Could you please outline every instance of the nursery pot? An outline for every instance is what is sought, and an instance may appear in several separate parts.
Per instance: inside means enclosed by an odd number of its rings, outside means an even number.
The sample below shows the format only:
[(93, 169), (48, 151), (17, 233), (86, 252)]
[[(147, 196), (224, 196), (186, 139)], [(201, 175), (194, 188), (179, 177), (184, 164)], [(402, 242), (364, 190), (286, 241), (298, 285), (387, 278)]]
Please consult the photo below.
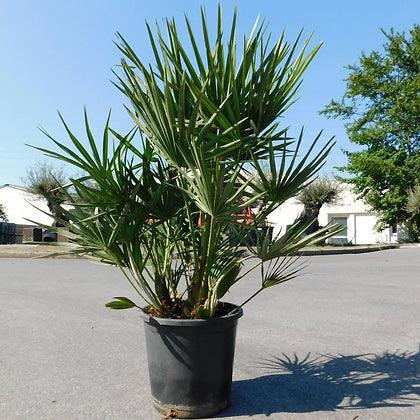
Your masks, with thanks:
[[(148, 364), (152, 398), (155, 409), (165, 415), (177, 418), (195, 418), (206, 417), (216, 414), (229, 406), (230, 400), (237, 320), (243, 315), (242, 308), (238, 308), (234, 313), (206, 320), (196, 319), (166, 319), (147, 316), (145, 320), (145, 329)], [(225, 303), (226, 314), (237, 307), (234, 305)]]

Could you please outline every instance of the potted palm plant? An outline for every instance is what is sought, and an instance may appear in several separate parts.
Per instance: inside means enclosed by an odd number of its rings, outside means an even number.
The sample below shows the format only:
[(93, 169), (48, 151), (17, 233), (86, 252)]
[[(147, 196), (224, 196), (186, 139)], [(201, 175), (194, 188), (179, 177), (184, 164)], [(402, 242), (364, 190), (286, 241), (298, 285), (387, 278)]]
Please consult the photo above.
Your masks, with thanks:
[[(298, 52), (300, 37), (292, 44), (286, 42), (283, 33), (274, 44), (265, 30), (265, 25), (256, 23), (251, 33), (237, 46), (236, 13), (232, 20), (226, 43), (223, 35), (221, 10), (219, 6), (215, 42), (210, 41), (205, 12), (201, 10), (202, 40), (197, 40), (188, 18), (186, 22), (188, 45), (181, 41), (174, 20), (166, 20), (166, 35), (146, 25), (155, 61), (152, 65), (144, 63), (119, 33), (118, 47), (123, 55), (114, 85), (130, 100), (127, 107), (136, 127), (125, 136), (113, 130), (107, 119), (101, 142), (94, 140), (85, 111), (86, 142), (80, 141), (63, 120), (70, 144), (59, 142), (46, 133), (56, 145), (56, 149), (39, 149), (48, 156), (61, 160), (83, 172), (84, 176), (72, 179), (63, 189), (67, 191), (67, 205), (56, 204), (68, 222), (68, 236), (78, 245), (70, 252), (86, 255), (119, 268), (138, 296), (135, 302), (125, 297), (116, 297), (105, 306), (114, 309), (139, 308), (143, 311), (153, 405), (160, 412), (173, 417), (188, 418), (209, 416), (228, 407), (230, 397), (236, 326), (244, 305), (266, 289), (290, 280), (298, 274), (301, 266), (296, 255), (301, 248), (335, 233), (331, 225), (307, 236), (302, 235), (313, 221), (299, 222), (275, 237), (259, 235), (255, 246), (249, 246), (246, 253), (240, 244), (248, 241), (229, 241), (231, 228), (244, 239), (255, 232), (271, 212), (310, 183), (324, 162), (333, 144), (332, 138), (315, 152), (320, 135), (302, 152), (303, 130), (297, 139), (290, 138), (278, 120), (294, 100), (304, 71), (320, 47), (308, 51), (308, 39)], [(257, 269), (262, 277), (260, 287), (243, 303), (236, 305), (225, 302), (224, 297), (231, 287)], [(265, 203), (258, 213), (244, 224), (244, 210), (256, 202)], [(247, 260), (254, 263), (245, 270), (241, 270)]]

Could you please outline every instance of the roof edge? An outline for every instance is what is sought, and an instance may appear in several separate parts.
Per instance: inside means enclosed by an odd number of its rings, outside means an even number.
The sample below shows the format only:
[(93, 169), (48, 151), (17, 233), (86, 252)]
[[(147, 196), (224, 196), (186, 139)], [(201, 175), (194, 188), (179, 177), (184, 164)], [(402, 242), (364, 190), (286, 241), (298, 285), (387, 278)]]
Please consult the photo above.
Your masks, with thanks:
[(23, 191), (28, 192), (28, 189), (26, 187), (13, 184), (8, 183), (0, 185), (0, 189), (8, 187), (11, 188)]

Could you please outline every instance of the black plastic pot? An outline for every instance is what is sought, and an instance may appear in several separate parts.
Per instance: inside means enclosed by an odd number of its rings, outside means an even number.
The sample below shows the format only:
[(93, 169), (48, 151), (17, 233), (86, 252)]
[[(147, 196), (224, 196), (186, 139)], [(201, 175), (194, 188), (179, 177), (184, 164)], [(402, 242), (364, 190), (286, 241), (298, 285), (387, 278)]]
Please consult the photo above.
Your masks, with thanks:
[[(149, 372), (153, 405), (162, 414), (178, 418), (200, 418), (214, 415), (229, 406), (230, 400), (235, 343), (237, 321), (243, 314), (242, 309), (238, 309), (234, 314), (217, 317), (207, 320), (185, 320), (157, 318), (150, 316), (145, 319), (145, 330)], [(223, 304), (231, 310), (235, 309), (235, 305)]]

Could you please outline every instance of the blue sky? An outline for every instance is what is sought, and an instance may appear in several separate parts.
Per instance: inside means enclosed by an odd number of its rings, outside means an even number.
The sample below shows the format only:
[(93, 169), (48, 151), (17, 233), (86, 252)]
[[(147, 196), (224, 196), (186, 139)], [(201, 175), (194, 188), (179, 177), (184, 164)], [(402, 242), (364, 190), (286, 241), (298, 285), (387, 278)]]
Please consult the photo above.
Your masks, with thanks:
[[(118, 63), (120, 55), (113, 44), (117, 30), (135, 47), (138, 54), (148, 60), (150, 54), (144, 23), (169, 16), (181, 21), (185, 11), (198, 28), (199, 6), (205, 4), (211, 24), (216, 11), (218, 1), (171, 0), (138, 1), (118, 0), (73, 0), (68, 2), (39, 0), (12, 0), (0, 2), (0, 96), (0, 183), (20, 183), (28, 167), (45, 158), (40, 153), (27, 147), (25, 143), (50, 147), (49, 141), (36, 128), (42, 126), (59, 139), (66, 139), (63, 130), (59, 123), (56, 110), (60, 110), (71, 127), (81, 134), (83, 106), (87, 107), (93, 127), (99, 130), (105, 120), (108, 110), (112, 108), (112, 124), (115, 129), (124, 131), (133, 126), (122, 106), (125, 100), (109, 82), (113, 77), (110, 69)], [(238, 6), (239, 33), (249, 32), (257, 15), (267, 18), (271, 32), (276, 36), (285, 28), (291, 41), (302, 27), (308, 36), (314, 30), (313, 43), (323, 41), (324, 45), (305, 75), (299, 101), (286, 114), (283, 124), (291, 126), (291, 134), (296, 134), (301, 126), (305, 125), (308, 141), (322, 128), (326, 138), (336, 134), (337, 146), (329, 158), (325, 172), (330, 172), (334, 166), (346, 163), (340, 148), (351, 148), (341, 122), (327, 119), (317, 113), (332, 98), (340, 97), (344, 89), (345, 65), (355, 63), (362, 50), (368, 51), (380, 48), (384, 40), (379, 28), (407, 30), (420, 18), (420, 7), (418, 1), (410, 0), (295, 1), (271, 0), (221, 0), (226, 21), (231, 17), (234, 6)]]

